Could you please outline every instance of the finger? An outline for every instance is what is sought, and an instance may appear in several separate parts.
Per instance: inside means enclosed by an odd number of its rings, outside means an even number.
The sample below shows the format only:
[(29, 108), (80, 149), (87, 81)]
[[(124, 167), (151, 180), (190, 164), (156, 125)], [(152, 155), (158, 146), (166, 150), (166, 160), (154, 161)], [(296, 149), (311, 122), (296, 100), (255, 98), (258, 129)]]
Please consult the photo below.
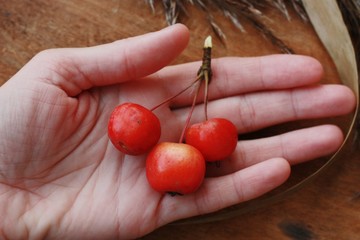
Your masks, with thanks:
[(71, 96), (79, 94), (82, 90), (97, 86), (103, 86), (121, 82), (142, 77), (152, 73), (162, 68), (170, 63), (187, 45), (189, 38), (189, 32), (187, 28), (179, 23), (163, 30), (102, 45), (93, 47), (83, 48), (54, 49), (45, 51), (41, 53), (34, 58), (23, 72), (33, 74), (33, 69), (41, 67), (46, 68), (45, 71), (38, 72), (44, 76), (36, 76), (40, 79), (60, 87)]
[(321, 157), (327, 156), (337, 151), (343, 142), (344, 139), (342, 131), (336, 126), (330, 125), (323, 125), (314, 127), (298, 130), (275, 136), (261, 139), (239, 141), (236, 150), (229, 159), (222, 161), (220, 167), (216, 167), (215, 165), (208, 165), (207, 172), (208, 176), (215, 176), (228, 174), (253, 165), (270, 158), (274, 158), (278, 157), (285, 158), (292, 165), (300, 163)]
[[(318, 85), (314, 86), (295, 89), (263, 92), (258, 92), (212, 101), (208, 105), (208, 113), (210, 118), (215, 117), (221, 117), (229, 119), (237, 126), (240, 133), (249, 132), (273, 125), (296, 120), (330, 117), (348, 114), (354, 109), (356, 102), (354, 95), (349, 88), (342, 85)], [(196, 107), (192, 118), (192, 122), (199, 122), (204, 120), (204, 116), (203, 103)], [(173, 111), (183, 125), (186, 120), (189, 108), (184, 108)]]
[(164, 224), (175, 220), (208, 213), (212, 212), (243, 202), (253, 199), (262, 195), (280, 185), (287, 179), (290, 173), (290, 168), (288, 162), (281, 158), (275, 158), (260, 163), (232, 174), (215, 178), (206, 178), (203, 185), (194, 195), (187, 195), (175, 198), (168, 196), (164, 197), (161, 207), (162, 207), (161, 212), (164, 215), (161, 219), (166, 222), (159, 224)]
[[(255, 91), (291, 88), (301, 86), (312, 84), (320, 81), (323, 75), (323, 69), (320, 63), (313, 58), (304, 56), (294, 55), (271, 55), (271, 56), (244, 58), (234, 58), (234, 57), (215, 59), (212, 60), (212, 66), (213, 76), (210, 84), (209, 95), (210, 99), (216, 99), (237, 94)], [(173, 96), (179, 91), (189, 85), (195, 78), (201, 63), (196, 63), (184, 64), (166, 68), (152, 76), (161, 81), (163, 81), (169, 96)], [(193, 98), (188, 94), (184, 94), (172, 102), (172, 107), (177, 107), (190, 104)]]

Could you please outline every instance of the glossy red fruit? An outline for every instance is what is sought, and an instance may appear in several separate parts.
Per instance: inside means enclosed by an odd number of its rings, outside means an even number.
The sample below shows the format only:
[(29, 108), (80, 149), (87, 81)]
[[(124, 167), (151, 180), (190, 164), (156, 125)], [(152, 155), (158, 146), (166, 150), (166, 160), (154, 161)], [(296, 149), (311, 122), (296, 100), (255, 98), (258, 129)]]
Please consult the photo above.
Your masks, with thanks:
[(181, 143), (163, 142), (155, 146), (146, 159), (146, 175), (149, 183), (153, 189), (161, 193), (180, 194), (180, 195), (193, 193), (199, 188), (204, 179), (206, 166), (205, 165), (205, 160), (201, 153), (195, 148), (189, 145)]
[(237, 131), (236, 127), (233, 123), (226, 119), (220, 118), (214, 118), (203, 122), (195, 124), (189, 127), (186, 133), (185, 138), (186, 143), (195, 147), (202, 153), (206, 160), (211, 162), (216, 161), (224, 160), (232, 154), (236, 147), (238, 139)]
[(154, 113), (142, 106), (134, 103), (125, 103), (116, 107), (111, 114), (108, 124), (108, 136), (115, 147), (123, 153), (131, 155), (138, 155), (146, 153), (157, 144), (161, 134), (161, 130), (160, 121)]

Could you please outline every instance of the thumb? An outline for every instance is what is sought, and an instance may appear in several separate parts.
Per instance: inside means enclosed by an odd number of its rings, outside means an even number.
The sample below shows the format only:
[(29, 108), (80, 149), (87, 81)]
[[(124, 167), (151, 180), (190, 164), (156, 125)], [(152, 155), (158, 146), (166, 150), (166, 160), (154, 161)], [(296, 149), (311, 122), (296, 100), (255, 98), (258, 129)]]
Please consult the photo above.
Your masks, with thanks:
[(37, 81), (45, 81), (50, 84), (58, 86), (70, 96), (74, 96), (85, 90), (95, 86), (104, 86), (139, 78), (153, 73), (167, 65), (184, 50), (187, 45), (189, 38), (189, 30), (183, 25), (177, 24), (159, 31), (121, 40), (111, 43), (92, 47), (82, 48), (72, 48), (54, 49), (46, 50), (37, 55), (15, 76), (18, 80), (24, 78), (31, 79)]

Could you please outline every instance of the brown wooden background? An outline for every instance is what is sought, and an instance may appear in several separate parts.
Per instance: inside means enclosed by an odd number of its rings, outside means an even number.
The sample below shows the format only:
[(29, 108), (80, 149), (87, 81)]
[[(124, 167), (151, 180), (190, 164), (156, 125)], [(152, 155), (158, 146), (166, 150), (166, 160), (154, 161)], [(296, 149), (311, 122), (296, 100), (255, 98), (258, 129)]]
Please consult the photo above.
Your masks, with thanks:
[[(250, 211), (217, 221), (213, 221), (194, 224), (173, 224), (163, 227), (143, 238), (146, 239), (290, 239), (360, 239), (360, 152), (358, 143), (351, 143), (342, 153), (336, 162), (312, 182), (280, 200)], [(154, 14), (143, 0), (88, 0), (80, 1), (60, 0), (56, 1), (38, 0), (0, 0), (0, 85), (7, 80), (38, 52), (44, 49), (62, 47), (80, 47), (96, 45), (160, 29), (166, 26), (161, 4), (157, 3)], [(325, 77), (323, 82), (340, 83), (338, 76), (331, 60), (321, 44), (309, 23), (302, 22), (290, 9), (291, 21), (287, 21), (279, 12), (273, 9), (268, 9), (264, 11), (270, 19), (267, 23), (276, 34), (298, 53), (313, 56), (320, 60), (325, 67)], [(220, 12), (214, 11), (215, 17), (227, 36), (226, 47), (215, 38), (213, 57), (231, 56), (256, 56), (277, 53), (280, 51), (266, 40), (253, 28), (248, 23), (243, 22), (247, 33), (240, 33)], [(212, 32), (204, 14), (194, 7), (188, 7), (189, 17), (180, 19), (191, 29), (191, 38), (189, 46), (173, 64), (197, 60), (201, 59), (203, 39)], [(294, 176), (287, 187), (314, 172), (326, 159), (313, 164), (297, 167)], [(351, 116), (343, 118), (328, 119), (324, 122), (333, 122), (341, 126), (346, 132)], [(199, 220), (206, 221), (210, 218), (204, 217)]]

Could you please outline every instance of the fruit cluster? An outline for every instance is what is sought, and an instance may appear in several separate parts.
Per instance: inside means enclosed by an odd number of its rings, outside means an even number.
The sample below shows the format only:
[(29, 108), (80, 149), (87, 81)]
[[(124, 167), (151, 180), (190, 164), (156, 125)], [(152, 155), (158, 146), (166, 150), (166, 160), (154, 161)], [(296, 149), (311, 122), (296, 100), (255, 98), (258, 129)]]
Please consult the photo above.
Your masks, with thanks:
[[(211, 66), (211, 38), (210, 36), (205, 40), (203, 62), (198, 72), (197, 77), (189, 86), (178, 93), (150, 110), (140, 105), (133, 103), (125, 103), (118, 106), (114, 109), (110, 117), (108, 125), (108, 136), (115, 147), (120, 151), (126, 154), (133, 155), (140, 155), (148, 152), (146, 160), (146, 175), (149, 183), (153, 189), (161, 193), (169, 193), (173, 195), (181, 195), (195, 192), (200, 186), (204, 180), (206, 168), (206, 161), (211, 162), (217, 162), (228, 158), (234, 151), (238, 141), (237, 130), (234, 124), (228, 120), (223, 118), (207, 118), (208, 86), (212, 77)], [(197, 90), (194, 95), (193, 103), (180, 138), (179, 143), (171, 142), (164, 142), (158, 143), (161, 133), (161, 126), (159, 120), (153, 111), (164, 104), (167, 103), (197, 84)], [(204, 86), (204, 99), (205, 121), (188, 126), (197, 100), (197, 96), (202, 86)]]

